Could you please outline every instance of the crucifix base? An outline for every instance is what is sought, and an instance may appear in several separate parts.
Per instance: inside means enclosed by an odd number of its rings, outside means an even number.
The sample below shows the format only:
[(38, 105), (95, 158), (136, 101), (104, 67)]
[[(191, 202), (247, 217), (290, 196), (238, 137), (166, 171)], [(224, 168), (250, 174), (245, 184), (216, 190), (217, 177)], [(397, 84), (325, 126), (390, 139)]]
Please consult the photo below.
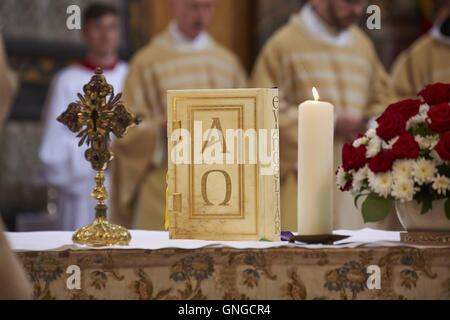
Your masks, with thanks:
[(99, 170), (94, 178), (96, 185), (91, 195), (91, 197), (97, 200), (97, 204), (95, 208), (96, 213), (94, 222), (91, 224), (83, 227), (74, 233), (72, 238), (73, 242), (83, 245), (97, 247), (101, 246), (124, 245), (128, 245), (131, 239), (131, 235), (127, 229), (121, 226), (110, 223), (107, 219), (107, 207), (104, 201), (108, 198), (108, 194), (104, 185), (105, 178), (103, 170)]
[(73, 242), (83, 245), (97, 247), (101, 246), (124, 245), (128, 245), (131, 239), (131, 235), (127, 229), (121, 226), (110, 223), (106, 219), (106, 205), (97, 205), (96, 210), (96, 217), (93, 223), (84, 227), (83, 227), (74, 233), (72, 238)]

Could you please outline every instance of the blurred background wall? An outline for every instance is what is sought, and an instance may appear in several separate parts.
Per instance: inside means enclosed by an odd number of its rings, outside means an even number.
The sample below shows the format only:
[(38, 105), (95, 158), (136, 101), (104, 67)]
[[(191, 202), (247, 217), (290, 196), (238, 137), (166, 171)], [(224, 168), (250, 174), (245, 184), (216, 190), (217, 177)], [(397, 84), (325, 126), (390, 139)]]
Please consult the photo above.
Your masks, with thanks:
[[(66, 27), (66, 10), (69, 5), (76, 4), (83, 9), (89, 0), (0, 0), (0, 24), (5, 42), (10, 64), (19, 74), (21, 87), (0, 140), (0, 210), (10, 230), (15, 230), (17, 215), (27, 212), (36, 213), (45, 211), (48, 195), (47, 189), (33, 185), (32, 178), (37, 168), (37, 153), (41, 136), (40, 116), (51, 77), (62, 67), (75, 63), (83, 58), (84, 52), (79, 31), (69, 31)], [(298, 0), (217, 0), (216, 12), (210, 30), (211, 34), (221, 43), (232, 50), (240, 57), (249, 73), (259, 51), (274, 31), (286, 22), (291, 14), (299, 10), (304, 1)], [(382, 29), (370, 31), (365, 28), (366, 16), (361, 19), (361, 25), (374, 41), (379, 56), (388, 70), (396, 56), (430, 27), (428, 4), (433, 0), (379, 0), (370, 2), (381, 7)], [(115, 4), (123, 13), (123, 37), (120, 52), (123, 59), (127, 59), (138, 49), (147, 43), (153, 35), (163, 30), (171, 18), (166, 0), (101, 0)]]

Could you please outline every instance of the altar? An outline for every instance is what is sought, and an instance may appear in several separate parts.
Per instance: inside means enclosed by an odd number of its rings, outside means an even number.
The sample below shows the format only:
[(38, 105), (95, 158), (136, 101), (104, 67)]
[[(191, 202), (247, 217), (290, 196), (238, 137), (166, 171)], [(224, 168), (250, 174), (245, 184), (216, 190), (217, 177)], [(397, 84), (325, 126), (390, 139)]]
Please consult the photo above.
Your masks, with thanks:
[(224, 241), (170, 240), (167, 232), (131, 230), (132, 239), (129, 246), (118, 246), (91, 248), (72, 243), (72, 232), (51, 232), (7, 233), (8, 240), (21, 261), (33, 285), (35, 299), (224, 299), (300, 300), (315, 299), (450, 299), (450, 247), (409, 245), (400, 242), (400, 232), (363, 229), (358, 231), (338, 230), (334, 233), (349, 235), (347, 239), (338, 241), (333, 245), (309, 245), (300, 243), (256, 241)]

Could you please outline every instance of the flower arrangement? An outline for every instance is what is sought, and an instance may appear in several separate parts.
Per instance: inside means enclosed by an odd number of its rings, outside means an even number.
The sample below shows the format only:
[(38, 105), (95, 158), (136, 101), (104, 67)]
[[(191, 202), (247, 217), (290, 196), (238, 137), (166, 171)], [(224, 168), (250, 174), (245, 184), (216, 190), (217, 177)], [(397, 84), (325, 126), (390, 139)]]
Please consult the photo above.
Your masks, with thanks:
[(361, 208), (364, 222), (373, 222), (382, 220), (390, 211), (395, 200), (403, 202), (416, 200), (421, 206), (421, 215), (431, 210), (433, 201), (442, 199), (446, 199), (444, 207), (446, 216), (450, 221), (450, 84), (437, 83), (427, 86), (417, 95), (420, 99), (408, 99), (390, 105), (380, 117), (376, 119), (377, 124), (376, 128), (369, 129), (364, 135), (360, 135), (351, 143), (347, 143), (343, 146), (342, 155), (342, 166), (337, 169), (337, 183), (341, 191), (350, 191), (355, 197), (355, 206), (357, 206), (359, 197), (366, 196)]

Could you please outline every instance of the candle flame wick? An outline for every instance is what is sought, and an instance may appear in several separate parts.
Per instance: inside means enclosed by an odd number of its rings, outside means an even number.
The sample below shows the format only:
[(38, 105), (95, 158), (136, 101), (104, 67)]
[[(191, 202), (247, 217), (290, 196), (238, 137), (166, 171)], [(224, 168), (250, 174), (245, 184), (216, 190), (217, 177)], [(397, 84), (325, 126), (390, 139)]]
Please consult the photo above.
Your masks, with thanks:
[(312, 91), (314, 99), (316, 102), (318, 101), (320, 97), (318, 92), (316, 88), (314, 87), (313, 86)]

